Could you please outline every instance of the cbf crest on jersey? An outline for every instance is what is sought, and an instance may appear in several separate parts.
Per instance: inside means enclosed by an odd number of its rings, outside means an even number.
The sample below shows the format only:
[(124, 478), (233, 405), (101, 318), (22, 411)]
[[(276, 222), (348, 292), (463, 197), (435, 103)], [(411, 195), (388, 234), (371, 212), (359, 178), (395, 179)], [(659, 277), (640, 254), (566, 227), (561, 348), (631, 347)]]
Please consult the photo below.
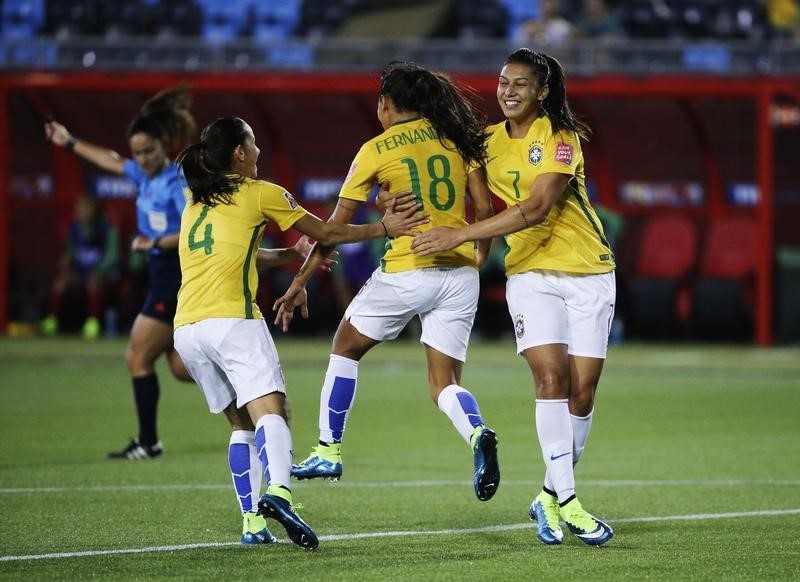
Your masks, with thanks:
[(517, 314), (514, 319), (514, 327), (516, 336), (519, 340), (523, 337), (525, 332), (524, 317), (522, 314)]
[(291, 194), (287, 191), (283, 191), (283, 195), (287, 202), (291, 210), (297, 209), (298, 205), (298, 204)]
[(540, 164), (542, 160), (543, 156), (543, 150), (542, 146), (539, 142), (535, 142), (529, 151), (529, 161), (532, 165), (536, 166)]

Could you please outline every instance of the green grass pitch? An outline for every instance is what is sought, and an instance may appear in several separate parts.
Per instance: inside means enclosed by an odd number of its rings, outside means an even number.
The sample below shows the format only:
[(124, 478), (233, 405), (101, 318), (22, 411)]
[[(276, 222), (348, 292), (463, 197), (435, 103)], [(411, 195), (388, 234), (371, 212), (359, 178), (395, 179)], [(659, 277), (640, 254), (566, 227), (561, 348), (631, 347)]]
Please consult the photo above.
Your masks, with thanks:
[[(513, 354), (513, 342), (472, 344), (462, 383), (476, 395), (487, 423), (499, 433), (502, 482), (496, 497), (486, 504), (476, 501), (470, 484), (472, 453), (427, 395), (424, 355), (417, 343), (403, 340), (377, 348), (361, 363), (358, 395), (345, 438), (342, 482), (302, 482), (293, 488), (303, 516), (321, 536), (320, 550), (306, 553), (289, 542), (279, 525), (271, 529), (283, 542), (273, 547), (243, 547), (238, 543), (241, 522), (227, 469), (228, 428), (222, 416), (211, 416), (197, 387), (170, 379), (162, 362), (159, 367), (162, 390), (159, 424), (166, 457), (154, 462), (114, 462), (103, 459), (107, 451), (122, 447), (136, 431), (131, 392), (124, 365), (124, 342), (0, 338), (0, 516), (0, 578), (37, 580), (82, 578), (220, 580), (556, 580), (796, 580), (800, 569), (800, 350), (788, 348), (767, 350), (745, 347), (624, 345), (611, 348), (599, 392), (594, 424), (585, 454), (575, 472), (582, 505), (614, 526), (616, 536), (602, 549), (589, 548), (565, 531), (565, 544), (553, 548), (540, 544), (527, 517), (528, 504), (539, 489), (543, 470), (533, 422), (533, 388), (526, 365)], [(296, 459), (304, 457), (317, 440), (318, 391), (327, 363), (329, 342), (276, 337), (287, 381)]]

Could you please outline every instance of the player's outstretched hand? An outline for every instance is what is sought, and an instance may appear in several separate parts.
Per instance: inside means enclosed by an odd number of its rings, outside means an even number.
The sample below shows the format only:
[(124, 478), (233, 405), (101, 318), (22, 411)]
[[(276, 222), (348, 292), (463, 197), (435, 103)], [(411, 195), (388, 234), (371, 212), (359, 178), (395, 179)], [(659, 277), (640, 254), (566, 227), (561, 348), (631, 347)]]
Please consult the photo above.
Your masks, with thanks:
[(387, 201), (385, 214), (382, 221), (389, 237), (395, 237), (405, 235), (414, 236), (413, 228), (417, 227), (428, 222), (428, 214), (420, 211), (421, 206), (415, 198), (414, 193), (408, 192), (394, 196)]
[(50, 120), (44, 124), (45, 136), (47, 140), (56, 145), (62, 147), (67, 144), (71, 136), (70, 132), (61, 124), (55, 121)]
[(459, 235), (460, 229), (456, 229), (445, 227), (439, 227), (417, 234), (412, 243), (412, 248), (413, 252), (419, 255), (427, 255), (434, 254), (450, 250), (465, 242)]
[[(307, 258), (313, 247), (313, 244), (309, 238), (304, 235), (298, 240), (296, 244), (292, 247), (296, 255), (298, 261), (302, 262)], [(320, 269), (324, 271), (329, 272), (333, 269), (338, 262), (339, 252), (335, 250), (320, 264)]]
[(309, 316), (307, 301), (307, 293), (305, 287), (301, 285), (294, 279), (284, 295), (276, 300), (273, 306), (273, 311), (277, 311), (274, 325), (280, 325), (283, 331), (287, 332), (294, 316), (294, 312), (297, 307), (300, 307), (302, 317), (306, 320)]

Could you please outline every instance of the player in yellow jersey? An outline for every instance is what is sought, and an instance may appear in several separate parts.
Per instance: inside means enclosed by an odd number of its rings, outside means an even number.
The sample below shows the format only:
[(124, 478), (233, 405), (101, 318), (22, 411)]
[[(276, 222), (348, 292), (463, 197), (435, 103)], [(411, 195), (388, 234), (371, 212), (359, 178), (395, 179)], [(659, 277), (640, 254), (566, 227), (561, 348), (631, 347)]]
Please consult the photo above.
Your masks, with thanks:
[(534, 499), (529, 511), (537, 526), (539, 540), (547, 544), (562, 544), (561, 519), (585, 544), (600, 545), (612, 538), (612, 528), (583, 510), (576, 497), (573, 467), (584, 450), (592, 420), (595, 394), (605, 358), (615, 299), (614, 256), (586, 194), (581, 138), (587, 138), (590, 129), (569, 110), (562, 67), (555, 58), (523, 48), (509, 55), (500, 74), (496, 96), (506, 121), (491, 127), (487, 155), (487, 173), (490, 190), (508, 204), (508, 208), (490, 219), (459, 229), (432, 229), (415, 237), (414, 250), (423, 257), (485, 237), (507, 235), (508, 252), (505, 259), (508, 308), (513, 321), (518, 353), (525, 357), (533, 373), (536, 392), (536, 427), (546, 467), (543, 491)]
[[(177, 300), (174, 343), (188, 371), (203, 390), (212, 413), (224, 412), (232, 427), (229, 458), (233, 481), (244, 515), (243, 543), (274, 543), (263, 518), (273, 518), (283, 525), (292, 541), (309, 550), (319, 545), (314, 531), (294, 512), (290, 488), (291, 436), (286, 420), (284, 379), (274, 344), (255, 300), (258, 281), (255, 262), (266, 223), (273, 220), (283, 231), (291, 227), (327, 245), (411, 233), (410, 228), (425, 221), (411, 195), (397, 203), (398, 213), (389, 208), (382, 221), (368, 225), (328, 224), (305, 211), (283, 187), (256, 179), (259, 152), (251, 127), (238, 117), (219, 118), (204, 129), (200, 141), (183, 151), (178, 160), (193, 195), (182, 216), (178, 244), (182, 281)], [(294, 254), (273, 250), (260, 253), (262, 266), (282, 264)], [(255, 511), (254, 502), (260, 492), (262, 468), (268, 486)]]
[[(320, 397), (319, 444), (308, 458), (292, 467), (294, 477), (338, 479), (342, 475), (341, 446), (346, 421), (355, 399), (359, 360), (380, 342), (396, 338), (414, 316), (420, 318), (428, 368), (428, 383), (430, 398), (449, 419), (473, 452), (473, 485), (477, 498), (485, 502), (494, 495), (500, 480), (495, 432), (485, 426), (475, 397), (459, 384), (479, 295), (478, 266), (486, 259), (491, 240), (477, 244), (467, 243), (431, 256), (419, 257), (411, 252), (411, 237), (389, 238), (381, 264), (348, 307), (333, 340), (332, 350)], [(393, 191), (412, 190), (431, 219), (422, 229), (435, 225), (457, 227), (467, 225), (465, 213), (467, 193), (471, 198), (475, 216), (481, 220), (493, 214), (482, 165), (485, 153), (485, 124), (464, 93), (447, 77), (410, 63), (391, 63), (381, 77), (377, 116), (385, 132), (363, 144), (355, 157), (330, 220), (336, 224), (351, 220), (376, 183), (389, 183)], [(319, 262), (331, 249), (318, 247), (311, 253), (285, 295), (274, 304), (278, 308), (277, 321), (287, 328), (299, 295)]]

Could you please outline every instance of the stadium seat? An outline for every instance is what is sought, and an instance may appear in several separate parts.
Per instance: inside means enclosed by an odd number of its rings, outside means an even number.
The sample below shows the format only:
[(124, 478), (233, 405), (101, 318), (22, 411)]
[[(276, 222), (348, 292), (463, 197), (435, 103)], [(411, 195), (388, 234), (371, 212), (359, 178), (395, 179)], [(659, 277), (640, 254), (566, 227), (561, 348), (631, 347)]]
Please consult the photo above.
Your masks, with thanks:
[(300, 20), (301, 0), (284, 0), (280, 2), (256, 2), (251, 15), (252, 37), (256, 39), (267, 40), (291, 37), (299, 24)]
[(699, 275), (692, 289), (692, 334), (705, 339), (746, 339), (752, 332), (753, 315), (752, 310), (754, 277), (757, 259), (758, 227), (754, 220), (738, 216), (718, 218), (710, 223), (706, 233)]
[(689, 278), (695, 269), (697, 236), (693, 221), (678, 213), (652, 217), (645, 226), (638, 255), (635, 272), (628, 285), (626, 304), (627, 326), (632, 335), (666, 338), (673, 337), (683, 331), (689, 314)]
[(199, 0), (199, 5), (203, 16), (201, 34), (204, 39), (213, 43), (223, 43), (235, 40), (241, 36), (246, 26), (246, 20), (252, 3), (248, 0), (229, 0), (225, 1), (211, 0)]
[(2, 4), (2, 36), (7, 39), (22, 38), (30, 38), (36, 35), (43, 26), (45, 18), (45, 9), (44, 0), (5, 0)]

